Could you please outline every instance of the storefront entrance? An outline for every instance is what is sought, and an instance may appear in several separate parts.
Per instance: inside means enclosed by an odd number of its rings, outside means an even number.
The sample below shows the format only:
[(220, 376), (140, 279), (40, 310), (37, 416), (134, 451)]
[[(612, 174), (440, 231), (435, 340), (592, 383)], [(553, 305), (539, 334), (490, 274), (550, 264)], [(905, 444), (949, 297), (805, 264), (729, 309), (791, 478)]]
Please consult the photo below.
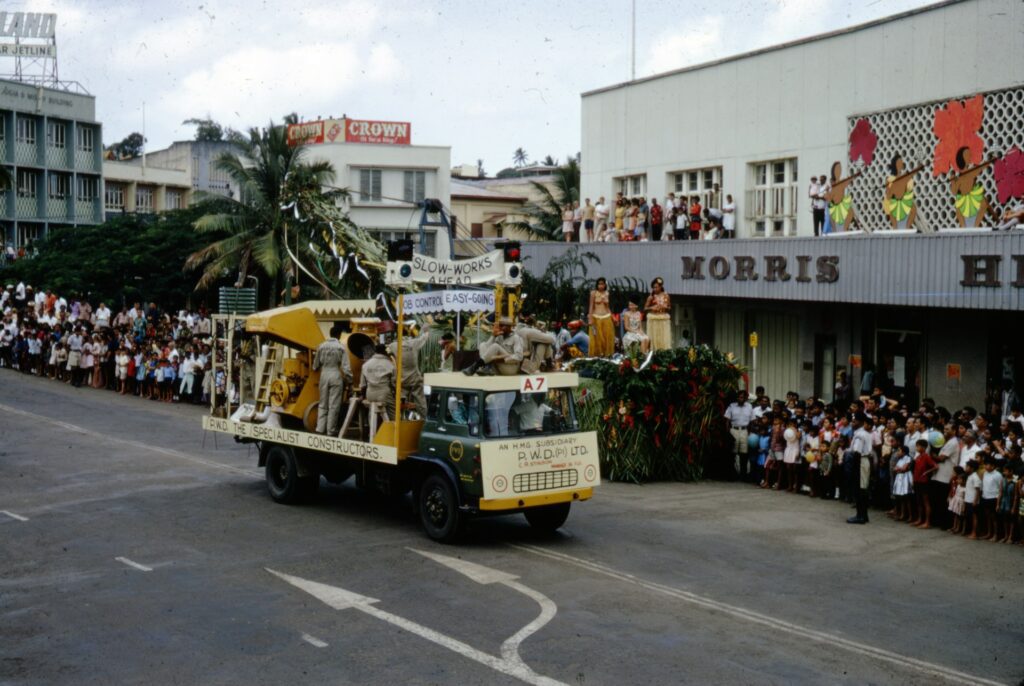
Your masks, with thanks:
[(876, 378), (875, 385), (881, 386), (884, 394), (889, 398), (896, 399), (913, 409), (918, 408), (922, 393), (922, 378), (921, 371), (924, 363), (923, 340), (920, 332), (877, 329), (875, 340), (876, 362)]

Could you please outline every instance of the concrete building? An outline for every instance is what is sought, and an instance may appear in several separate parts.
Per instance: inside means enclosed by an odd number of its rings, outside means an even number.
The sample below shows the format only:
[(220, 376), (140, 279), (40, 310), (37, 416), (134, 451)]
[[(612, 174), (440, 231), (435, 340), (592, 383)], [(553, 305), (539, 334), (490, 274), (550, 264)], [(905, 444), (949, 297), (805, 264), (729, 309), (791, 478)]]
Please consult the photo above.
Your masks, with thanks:
[(451, 205), (452, 215), (457, 218), (458, 227), (460, 238), (467, 228), (472, 239), (496, 239), (505, 238), (524, 240), (530, 236), (509, 226), (528, 219), (524, 209), (529, 200), (528, 196), (501, 192), (486, 188), (482, 184), (459, 179), (451, 179)]
[(150, 166), (148, 159), (146, 166), (122, 161), (104, 160), (102, 166), (104, 185), (104, 210), (107, 216), (113, 213), (153, 213), (186, 208), (191, 204), (193, 192), (191, 174), (183, 169), (166, 169)]
[[(983, 167), (961, 198), (953, 195), (950, 184), (969, 172), (952, 160), (947, 135), (964, 137), (963, 148), (982, 147), (974, 163), (993, 157), (1002, 164), (1024, 144), (1024, 44), (1019, 39), (1024, 7), (1018, 0), (967, 0), (937, 4), (860, 26), (583, 94), (582, 196), (644, 195), (662, 200), (670, 190), (710, 200), (716, 183), (739, 204), (738, 240), (595, 243), (585, 247), (601, 259), (589, 276), (640, 278), (645, 284), (661, 275), (672, 298), (674, 335), (732, 351), (773, 398), (790, 391), (832, 399), (837, 375), (844, 372), (856, 393), (868, 368), (887, 394), (913, 405), (927, 396), (948, 407), (984, 407), (1005, 379), (1024, 386), (1024, 230), (958, 229), (965, 196), (976, 194), (997, 211), (1018, 208), (1022, 200), (998, 182), (992, 166)], [(813, 237), (807, 177), (826, 173), (840, 160), (843, 177), (859, 172), (845, 192), (863, 230)], [(883, 203), (894, 155), (899, 154), (914, 169), (916, 226), (893, 231)], [(564, 244), (524, 243), (529, 269), (538, 273), (566, 250)], [(953, 134), (943, 132), (945, 118), (959, 121)], [(758, 333), (756, 351), (749, 335)]]
[[(353, 221), (359, 226), (375, 234), (382, 242), (408, 236), (418, 240), (418, 228), (422, 212), (419, 203), (426, 199), (439, 199), (446, 209), (451, 207), (450, 173), (451, 163), (450, 146), (411, 145), (411, 125), (407, 123), (367, 121), (345, 118), (300, 123), (289, 127), (289, 139), (308, 145), (306, 160), (326, 160), (336, 171), (336, 186), (349, 189), (350, 199), (346, 207)], [(453, 236), (439, 226), (425, 227), (427, 253), (447, 260), (453, 248)]]
[[(146, 153), (146, 166), (168, 170), (184, 170), (188, 176), (192, 190), (197, 192), (214, 194), (238, 198), (239, 189), (226, 173), (216, 168), (215, 162), (224, 152), (238, 152), (228, 141), (179, 141), (166, 148)], [(129, 164), (142, 166), (142, 158), (130, 160)]]
[(95, 100), (93, 96), (0, 79), (0, 160), (12, 177), (13, 185), (0, 192), (0, 221), (4, 243), (20, 247), (28, 246), (56, 227), (99, 223), (102, 219), (101, 174), (102, 128), (95, 115)]
[[(890, 160), (898, 151), (909, 168), (930, 162), (937, 140), (932, 127), (935, 111), (951, 99), (983, 94), (986, 102), (981, 130), (987, 155), (1024, 147), (1024, 41), (1020, 40), (1024, 6), (1015, 0), (952, 0), (834, 32), (584, 93), (582, 97), (582, 196), (614, 196), (615, 192), (663, 200), (669, 192), (699, 195), (707, 207), (716, 183), (738, 203), (738, 236), (776, 237), (813, 234), (808, 192), (808, 177), (828, 174), (834, 161), (842, 161), (844, 178), (853, 169), (862, 173), (848, 190), (862, 226), (868, 230), (889, 226), (881, 202)], [(919, 228), (927, 231), (956, 224), (946, 175), (932, 176), (930, 168), (915, 177)], [(871, 164), (848, 155), (853, 128), (866, 119), (878, 141)], [(990, 169), (980, 178), (990, 199), (996, 194)]]

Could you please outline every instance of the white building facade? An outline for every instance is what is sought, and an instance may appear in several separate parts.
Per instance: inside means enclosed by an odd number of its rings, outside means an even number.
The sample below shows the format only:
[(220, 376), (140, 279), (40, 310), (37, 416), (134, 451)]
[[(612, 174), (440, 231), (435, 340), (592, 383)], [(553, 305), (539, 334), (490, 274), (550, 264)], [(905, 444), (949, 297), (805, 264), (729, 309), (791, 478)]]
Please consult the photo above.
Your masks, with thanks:
[[(352, 220), (384, 241), (407, 237), (415, 240), (419, 252), (419, 226), (422, 214), (421, 203), (428, 198), (440, 200), (447, 212), (451, 205), (450, 172), (450, 146), (411, 145), (411, 124), (399, 122), (378, 122), (345, 118), (296, 124), (289, 127), (289, 140), (306, 144), (306, 161), (325, 160), (334, 167), (336, 174), (335, 186), (349, 190), (350, 200), (346, 206)], [(427, 255), (448, 259), (453, 249), (453, 235), (444, 227), (428, 226), (424, 228)]]
[[(704, 205), (721, 202), (712, 198), (715, 183), (737, 203), (737, 234), (740, 238), (813, 235), (808, 189), (810, 176), (828, 175), (834, 161), (842, 161), (843, 173), (865, 172), (848, 190), (866, 229), (887, 228), (881, 202), (890, 157), (899, 151), (909, 167), (931, 162), (936, 139), (932, 129), (933, 112), (950, 100), (984, 94), (985, 114), (982, 132), (988, 154), (1004, 154), (1014, 146), (1024, 148), (1024, 46), (1020, 32), (1024, 22), (1024, 4), (1016, 0), (953, 0), (839, 31), (593, 91), (582, 95), (582, 197), (653, 196), (662, 201), (669, 192), (700, 197)], [(920, 230), (934, 230), (955, 221), (946, 175), (934, 179), (930, 166), (916, 177)], [(874, 164), (848, 158), (851, 130), (860, 119), (868, 119), (879, 141)], [(990, 197), (996, 196), (990, 170), (981, 179)]]

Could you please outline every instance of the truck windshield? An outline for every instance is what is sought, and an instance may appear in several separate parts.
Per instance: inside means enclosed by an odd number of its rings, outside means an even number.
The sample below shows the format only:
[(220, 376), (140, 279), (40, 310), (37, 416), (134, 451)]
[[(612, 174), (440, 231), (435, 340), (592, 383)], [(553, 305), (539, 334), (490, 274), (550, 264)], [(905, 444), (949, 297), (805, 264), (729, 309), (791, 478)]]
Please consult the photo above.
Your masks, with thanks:
[(569, 432), (577, 430), (573, 407), (573, 400), (570, 388), (561, 388), (539, 393), (525, 394), (515, 391), (507, 391), (488, 393), (485, 397), (485, 436), (490, 437), (499, 437)]

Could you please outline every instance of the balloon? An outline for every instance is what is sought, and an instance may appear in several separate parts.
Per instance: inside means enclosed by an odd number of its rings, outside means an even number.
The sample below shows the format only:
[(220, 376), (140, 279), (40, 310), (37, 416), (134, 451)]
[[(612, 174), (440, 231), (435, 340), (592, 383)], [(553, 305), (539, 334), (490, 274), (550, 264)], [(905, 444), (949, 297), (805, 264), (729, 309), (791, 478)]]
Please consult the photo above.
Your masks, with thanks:
[(945, 443), (945, 439), (943, 434), (938, 431), (932, 431), (929, 435), (929, 442), (932, 447), (937, 449), (943, 447)]
[(759, 448), (760, 437), (756, 434), (749, 434), (747, 441), (748, 447), (755, 450)]
[(784, 432), (784, 437), (787, 442), (794, 442), (797, 438), (797, 432), (791, 428), (787, 428)]

